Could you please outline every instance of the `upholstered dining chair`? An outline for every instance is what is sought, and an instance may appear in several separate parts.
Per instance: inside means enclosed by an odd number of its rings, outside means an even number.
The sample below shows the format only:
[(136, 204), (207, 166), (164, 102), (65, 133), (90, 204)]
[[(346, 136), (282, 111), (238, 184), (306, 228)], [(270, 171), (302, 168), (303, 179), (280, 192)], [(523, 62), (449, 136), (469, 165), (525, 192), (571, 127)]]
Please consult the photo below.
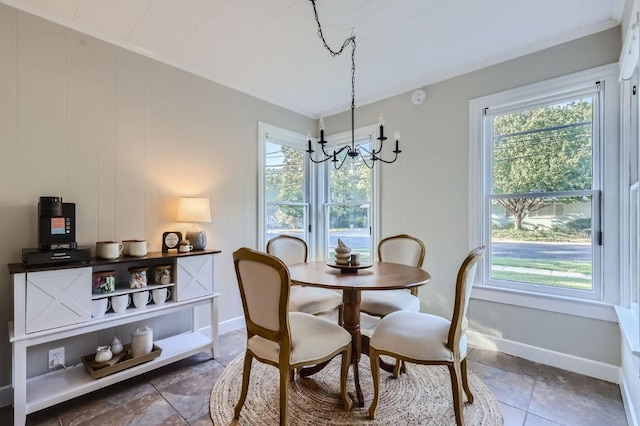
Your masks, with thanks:
[(290, 374), (293, 369), (309, 365), (316, 365), (342, 354), (340, 389), (345, 411), (350, 410), (352, 402), (346, 388), (347, 375), (351, 356), (351, 335), (339, 325), (325, 319), (301, 312), (289, 312), (290, 276), (287, 266), (279, 259), (274, 256), (246, 248), (242, 248), (233, 253), (234, 264), (242, 302), (247, 331), (247, 342), (244, 360), (241, 394), (234, 411), (234, 418), (238, 420), (248, 392), (252, 362), (254, 358), (260, 362), (272, 365), (279, 369), (280, 406), (280, 425), (287, 424), (287, 399)]
[[(361, 292), (361, 297), (360, 310), (367, 314), (381, 318), (393, 312), (401, 310), (414, 311), (416, 312), (420, 310), (420, 301), (417, 296), (418, 288), (416, 287), (410, 290), (366, 291)], [(409, 266), (422, 267), (425, 256), (425, 247), (422, 241), (412, 236), (405, 234), (401, 234), (385, 238), (378, 243), (378, 257), (380, 261), (404, 264)]]
[[(295, 311), (307, 313), (314, 315), (319, 315), (331, 313), (337, 309), (339, 317), (338, 322), (342, 325), (342, 298), (341, 294), (335, 291), (328, 289), (312, 287), (306, 287), (299, 285), (292, 285), (289, 306), (290, 311)], [(267, 253), (276, 256), (287, 265), (298, 263), (303, 263), (307, 261), (308, 249), (306, 242), (298, 237), (286, 235), (279, 235), (269, 240), (266, 249)]]
[(453, 313), (451, 321), (439, 316), (419, 312), (399, 311), (385, 316), (377, 325), (370, 339), (369, 353), (374, 386), (374, 395), (369, 411), (369, 418), (374, 420), (379, 396), (379, 384), (380, 380), (379, 361), (380, 355), (387, 355), (406, 362), (431, 365), (447, 365), (450, 374), (453, 394), (453, 402), (456, 424), (460, 426), (464, 424), (462, 394), (463, 389), (469, 403), (473, 403), (473, 397), (467, 381), (467, 366), (466, 362), (467, 346), (465, 319), (472, 287), (478, 263), (484, 254), (485, 247), (481, 246), (471, 251), (464, 260), (457, 275)]

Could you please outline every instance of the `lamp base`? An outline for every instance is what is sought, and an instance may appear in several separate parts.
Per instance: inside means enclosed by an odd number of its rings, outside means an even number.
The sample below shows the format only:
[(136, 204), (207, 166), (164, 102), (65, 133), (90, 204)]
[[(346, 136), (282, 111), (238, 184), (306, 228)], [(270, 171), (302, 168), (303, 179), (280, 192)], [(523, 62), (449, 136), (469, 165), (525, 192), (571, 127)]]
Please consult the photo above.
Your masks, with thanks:
[(205, 249), (207, 242), (206, 237), (206, 233), (201, 230), (196, 231), (188, 231), (186, 234), (186, 238), (190, 243), (193, 247), (194, 250), (201, 250)]

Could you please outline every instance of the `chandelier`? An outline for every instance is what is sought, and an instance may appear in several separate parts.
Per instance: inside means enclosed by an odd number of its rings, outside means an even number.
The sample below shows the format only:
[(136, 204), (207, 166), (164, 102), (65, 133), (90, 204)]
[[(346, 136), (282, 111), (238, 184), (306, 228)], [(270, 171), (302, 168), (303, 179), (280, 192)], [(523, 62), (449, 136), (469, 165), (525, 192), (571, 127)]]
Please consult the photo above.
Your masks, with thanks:
[(379, 121), (379, 136), (376, 138), (379, 142), (379, 148), (374, 147), (370, 150), (360, 145), (355, 143), (354, 115), (355, 111), (355, 60), (356, 38), (353, 29), (350, 36), (343, 43), (340, 49), (335, 51), (329, 47), (324, 37), (316, 8), (315, 0), (310, 0), (313, 6), (314, 14), (318, 29), (318, 36), (322, 41), (324, 46), (333, 57), (341, 55), (347, 46), (351, 45), (351, 144), (343, 146), (340, 149), (327, 152), (326, 146), (327, 142), (324, 138), (324, 119), (319, 119), (320, 140), (316, 142), (320, 145), (322, 156), (320, 159), (314, 159), (312, 154), (316, 151), (312, 148), (312, 143), (310, 133), (308, 136), (308, 147), (307, 152), (312, 163), (323, 163), (327, 161), (332, 161), (335, 169), (339, 169), (344, 163), (347, 157), (354, 159), (359, 157), (366, 166), (371, 169), (374, 167), (376, 161), (380, 161), (384, 163), (392, 163), (397, 160), (398, 154), (402, 152), (399, 148), (399, 140), (400, 136), (397, 130), (394, 135), (395, 143), (395, 149), (391, 152), (396, 155), (391, 159), (385, 159), (380, 157), (386, 139), (388, 138), (384, 136), (384, 119), (382, 114), (380, 114)]

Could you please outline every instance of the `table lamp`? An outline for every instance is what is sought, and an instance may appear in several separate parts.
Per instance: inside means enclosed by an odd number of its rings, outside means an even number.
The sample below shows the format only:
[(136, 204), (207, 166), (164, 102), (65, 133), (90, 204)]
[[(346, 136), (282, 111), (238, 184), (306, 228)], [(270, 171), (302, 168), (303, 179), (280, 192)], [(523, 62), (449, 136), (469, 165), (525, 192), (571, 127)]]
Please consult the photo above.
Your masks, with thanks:
[(178, 211), (176, 220), (182, 222), (189, 222), (194, 223), (192, 227), (186, 234), (186, 238), (193, 247), (194, 250), (202, 250), (207, 246), (206, 233), (198, 227), (198, 223), (207, 223), (211, 222), (210, 203), (209, 198), (180, 198), (179, 201)]

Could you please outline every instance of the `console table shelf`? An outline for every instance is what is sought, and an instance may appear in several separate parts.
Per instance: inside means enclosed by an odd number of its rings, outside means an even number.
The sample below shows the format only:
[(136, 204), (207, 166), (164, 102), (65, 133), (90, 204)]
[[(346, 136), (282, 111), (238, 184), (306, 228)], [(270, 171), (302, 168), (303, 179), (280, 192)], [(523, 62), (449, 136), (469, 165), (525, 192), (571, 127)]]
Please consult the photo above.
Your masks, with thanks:
[[(218, 314), (217, 301), (219, 294), (214, 292), (213, 274), (214, 256), (220, 251), (204, 250), (190, 253), (149, 253), (144, 257), (128, 257), (107, 261), (94, 259), (85, 263), (32, 268), (22, 264), (10, 264), (9, 269), (13, 283), (14, 320), (8, 323), (10, 341), (12, 345), (14, 405), (14, 425), (25, 425), (26, 415), (204, 351), (209, 351), (212, 357), (216, 356), (218, 340)], [(27, 350), (37, 345), (43, 345), (38, 352), (61, 345), (64, 339), (80, 336), (181, 311), (189, 311), (191, 320), (189, 330), (153, 342), (163, 350), (159, 357), (95, 380), (88, 373), (81, 362), (65, 369), (61, 368), (28, 378), (30, 361), (41, 357), (27, 357)], [(92, 272), (114, 269), (119, 277), (124, 278), (131, 266), (155, 266), (164, 264), (171, 265), (173, 278), (170, 284), (150, 284), (145, 288), (130, 289), (121, 284), (114, 292), (107, 294), (92, 294)], [(120, 313), (109, 311), (99, 318), (91, 318), (92, 300), (166, 287), (171, 290), (171, 296), (165, 303), (157, 304), (151, 303), (142, 308), (129, 308)], [(201, 332), (198, 315), (201, 307), (209, 307), (211, 331)], [(70, 357), (74, 359), (87, 354), (75, 354)]]
[(92, 379), (85, 369), (82, 363), (76, 365), (65, 370), (58, 370), (27, 380), (27, 393), (26, 410), (28, 414), (119, 382), (124, 380), (204, 351), (211, 348), (212, 343), (211, 339), (197, 332), (192, 332), (154, 341), (163, 350), (159, 357), (147, 362), (96, 380)]

